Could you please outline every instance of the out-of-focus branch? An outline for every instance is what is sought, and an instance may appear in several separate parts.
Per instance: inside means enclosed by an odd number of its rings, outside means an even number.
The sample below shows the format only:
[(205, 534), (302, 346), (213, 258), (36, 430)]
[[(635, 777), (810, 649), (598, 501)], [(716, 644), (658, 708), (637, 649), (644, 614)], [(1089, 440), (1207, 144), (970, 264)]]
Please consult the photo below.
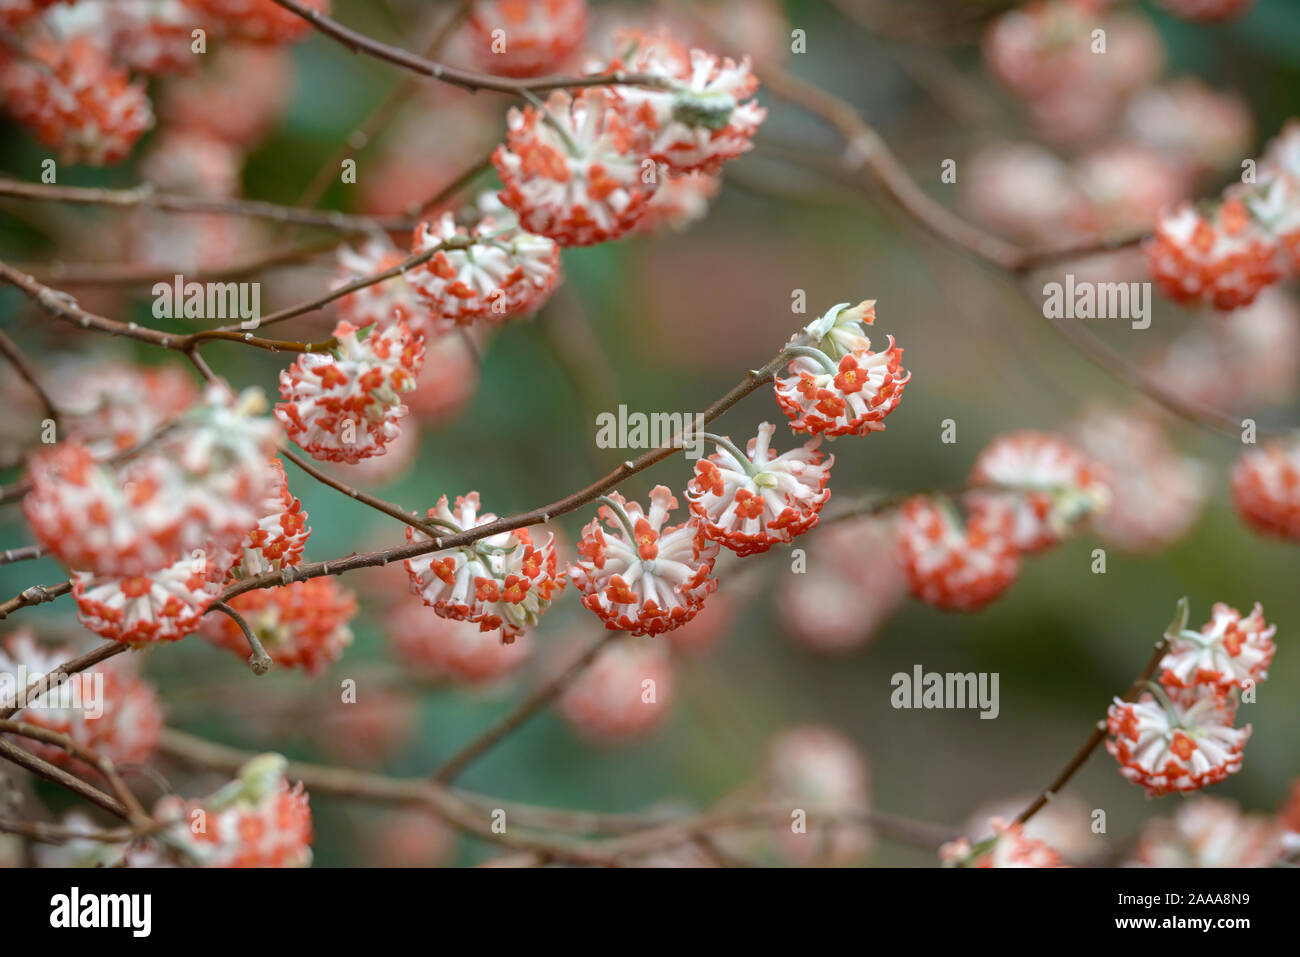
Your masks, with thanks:
[(127, 189), (89, 188), (38, 184), (0, 178), (0, 197), (52, 202), (131, 208), (143, 207), (181, 213), (209, 213), (262, 219), (289, 224), (322, 227), (342, 231), (406, 231), (414, 228), (417, 222), (406, 218), (361, 216), (334, 211), (288, 206), (255, 200), (216, 198), (155, 191), (148, 185)]
[(533, 716), (553, 701), (577, 678), (589, 668), (604, 649), (613, 641), (622, 636), (622, 632), (610, 631), (595, 642), (565, 670), (544, 684), (522, 701), (509, 713), (470, 742), (444, 763), (433, 775), (433, 780), (440, 784), (449, 784), (471, 763), (529, 720)]
[(54, 421), (57, 435), (60, 425), (60, 412), (50, 396), (44, 388), (27, 358), (20, 348), (4, 331), (0, 329), (0, 350), (14, 367), (18, 374), (30, 387), (37, 396), (48, 418)]

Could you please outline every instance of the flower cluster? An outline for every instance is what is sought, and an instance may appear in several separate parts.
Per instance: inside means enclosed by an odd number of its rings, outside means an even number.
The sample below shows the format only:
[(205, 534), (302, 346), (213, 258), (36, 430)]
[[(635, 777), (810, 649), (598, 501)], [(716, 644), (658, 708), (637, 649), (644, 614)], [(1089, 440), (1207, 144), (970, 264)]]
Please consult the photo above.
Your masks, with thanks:
[(587, 0), (474, 0), (466, 20), (471, 50), (483, 68), (494, 74), (513, 77), (531, 77), (558, 70), (569, 56), (577, 50), (585, 35), (587, 24)]
[(636, 132), (613, 107), (613, 95), (602, 88), (588, 88), (574, 95), (562, 90), (550, 94), (544, 106), (510, 110), (506, 144), (497, 148), (492, 159), (505, 187), (500, 196), (502, 202), (516, 212), (523, 228), (567, 246), (584, 246), (616, 239), (632, 230), (659, 183), (652, 160), (645, 166), (636, 151)]
[(865, 301), (851, 308), (847, 302), (834, 306), (792, 339), (791, 358), (786, 375), (775, 377), (775, 397), (797, 433), (823, 434), (830, 438), (884, 430), (884, 418), (897, 407), (910, 376), (901, 366), (902, 349), (896, 346), (891, 335), (885, 350), (873, 352), (864, 327), (875, 322), (875, 301)]
[(1264, 815), (1243, 813), (1234, 801), (1199, 795), (1183, 802), (1171, 818), (1155, 818), (1148, 822), (1139, 837), (1132, 864), (1136, 866), (1171, 868), (1273, 867), (1283, 854), (1283, 828), (1280, 821)]
[(1247, 618), (1223, 604), (1215, 604), (1211, 621), (1198, 632), (1186, 628), (1188, 609), (1185, 599), (1165, 635), (1166, 653), (1160, 663), (1160, 683), (1152, 682), (1133, 702), (1117, 698), (1108, 711), (1106, 748), (1120, 763), (1121, 773), (1154, 796), (1191, 791), (1222, 781), (1240, 769), (1244, 747), (1252, 726), (1234, 727), (1240, 692), (1265, 679), (1274, 649), (1272, 638), (1276, 628), (1265, 625), (1259, 605)]
[[(68, 675), (53, 688), (26, 699), (26, 688), (40, 676), (58, 674), (62, 665), (78, 656), (72, 648), (49, 648), (38, 646), (31, 631), (21, 630), (8, 635), (0, 649), (0, 701), (18, 701), (25, 706), (14, 715), (15, 720), (66, 736), (77, 746), (92, 751), (120, 767), (147, 762), (155, 752), (163, 724), (162, 714), (154, 689), (130, 670), (113, 662), (99, 668)], [(88, 764), (57, 745), (16, 737), (16, 742), (41, 758), (84, 772)]]
[(265, 754), (252, 759), (238, 770), (238, 777), (207, 798), (187, 801), (177, 796), (163, 797), (155, 807), (154, 818), (163, 821), (172, 821), (176, 824), (160, 832), (157, 843), (169, 862), (207, 867), (305, 867), (311, 864), (312, 821), (307, 794), (300, 783), (291, 787), (285, 776), (287, 761), (279, 754)]
[(1300, 542), (1300, 442), (1286, 442), (1278, 441), (1242, 454), (1232, 472), (1231, 485), (1234, 501), (1239, 512), (1250, 525), (1262, 532)]
[(918, 599), (946, 610), (971, 611), (979, 609), (1009, 588), (1019, 573), (1021, 555), (1038, 553), (1059, 544), (1109, 503), (1109, 489), (1101, 476), (1103, 470), (1058, 436), (1022, 430), (995, 438), (978, 456), (969, 480), (973, 488), (960, 496), (965, 520), (954, 501), (918, 496), (903, 506), (898, 535), (900, 558), (912, 592)]
[(993, 486), (997, 491), (982, 490), (971, 493), (970, 498), (980, 510), (1007, 510), (1012, 514), (1011, 542), (1019, 551), (1030, 554), (1040, 552), (1058, 544), (1109, 501), (1109, 489), (1100, 476), (1100, 469), (1075, 448), (1054, 434), (1020, 431), (996, 437), (979, 455), (972, 469), (971, 483), (978, 486)]
[(917, 496), (902, 507), (898, 529), (898, 550), (911, 592), (918, 599), (941, 609), (956, 611), (974, 611), (994, 600), (1009, 588), (1019, 574), (1020, 554), (1013, 542), (1013, 514), (1007, 510), (977, 509), (963, 521), (951, 502)]
[[(337, 302), (338, 309), (344, 320), (357, 329), (363, 329), (376, 324), (382, 329), (397, 322), (404, 322), (415, 334), (427, 333), (427, 310), (406, 275), (398, 275), (383, 281), (371, 283), (341, 297)], [(384, 233), (370, 236), (357, 250), (347, 246), (340, 247), (338, 254), (340, 271), (335, 284), (337, 288), (380, 274), (401, 264), (406, 258)]]
[(536, 312), (555, 288), (560, 274), (559, 246), (553, 239), (520, 230), (513, 214), (503, 209), (504, 215), (488, 213), (471, 228), (457, 225), (452, 213), (446, 213), (435, 223), (422, 223), (415, 231), (412, 253), (419, 253), (442, 246), (432, 257), (407, 273), (407, 279), (432, 311), (441, 329), (468, 325), (477, 320), (499, 323)]
[(669, 175), (676, 176), (697, 172), (717, 173), (724, 162), (752, 149), (752, 138), (767, 114), (752, 98), (759, 86), (748, 58), (739, 63), (698, 49), (687, 49), (666, 34), (630, 30), (616, 34), (614, 41), (621, 54), (598, 68), (603, 73), (618, 71), (660, 78), (664, 87), (613, 86), (614, 106), (641, 138), (637, 150), (665, 167)]
[[(538, 547), (527, 529), (521, 528), (488, 536), (467, 546), (435, 552), (405, 560), (412, 591), (444, 618), (477, 623), (482, 632), (500, 630), (503, 642), (511, 642), (527, 627), (535, 625), (567, 582), (560, 569), (553, 535)], [(493, 513), (481, 513), (478, 492), (456, 498), (454, 512), (443, 495), (427, 515), (430, 526), (455, 532), (465, 531), (497, 521)], [(407, 540), (430, 540), (430, 536), (408, 527)]]
[(769, 743), (761, 776), (761, 785), (765, 798), (775, 806), (802, 809), (807, 815), (806, 827), (797, 830), (787, 822), (773, 832), (779, 856), (790, 863), (805, 865), (818, 861), (832, 867), (854, 864), (868, 852), (873, 844), (873, 836), (863, 819), (871, 809), (869, 766), (856, 746), (833, 728), (817, 725), (804, 725), (785, 730)]
[(577, 549), (580, 558), (568, 568), (574, 586), (583, 593), (583, 604), (605, 622), (607, 628), (628, 631), (635, 635), (656, 635), (686, 623), (700, 611), (706, 597), (717, 588), (717, 580), (710, 577), (720, 546), (707, 537), (705, 520), (694, 515), (682, 524), (664, 527), (670, 512), (679, 506), (670, 489), (658, 485), (651, 491), (649, 511), (615, 493), (606, 498), (598, 516), (585, 527)]
[(604, 648), (594, 662), (566, 687), (558, 702), (559, 712), (569, 726), (587, 741), (607, 744), (635, 738), (647, 733), (662, 722), (670, 712), (675, 690), (675, 674), (668, 646), (662, 643), (638, 641), (624, 638)]
[(381, 454), (400, 432), (398, 422), (408, 411), (399, 396), (414, 389), (424, 358), (424, 339), (413, 334), (404, 322), (360, 330), (342, 320), (333, 333), (338, 346), (332, 354), (304, 353), (289, 369), (280, 373), (281, 402), (275, 407), (275, 413), (291, 438), (316, 459), (352, 463)]
[(30, 127), (38, 140), (59, 153), (66, 162), (102, 165), (120, 162), (155, 120), (143, 83), (131, 81), (128, 76), (95, 41), (79, 35), (68, 40), (40, 37), (28, 45), (25, 59), (0, 54), (0, 98), (16, 119)]
[[(588, 88), (576, 93), (556, 89), (544, 103), (509, 111), (506, 143), (496, 150), (492, 159), (504, 186), (500, 200), (517, 213), (523, 230), (553, 239), (562, 246), (587, 245), (616, 239), (673, 218), (665, 213), (699, 204), (697, 196), (710, 190), (707, 180), (676, 181), (694, 174), (716, 175), (724, 162), (748, 150), (766, 112), (751, 99), (758, 85), (747, 60), (739, 64), (698, 49), (687, 49), (665, 35), (632, 31), (618, 35), (618, 55), (589, 65), (593, 72), (643, 75), (653, 80), (651, 84)], [(654, 196), (664, 183), (672, 183), (674, 199), (659, 211), (652, 212)], [(648, 215), (651, 226), (638, 225)]]
[(254, 389), (239, 398), (215, 387), (205, 399), (182, 415), (173, 430), (118, 467), (97, 460), (89, 450), (72, 438), (33, 458), (30, 469), (33, 490), (22, 500), (25, 514), (36, 539), (71, 570), (90, 572), (103, 577), (127, 577), (148, 574), (200, 553), (210, 557), (228, 553), (261, 516), (263, 504), (274, 488), (275, 475), (268, 462), (279, 434), (272, 421), (252, 414), (264, 401)]
[(776, 427), (764, 422), (744, 453), (722, 437), (714, 438), (718, 451), (712, 456), (698, 460), (686, 493), (692, 512), (705, 522), (705, 535), (743, 556), (766, 551), (774, 544), (785, 543), (816, 526), (821, 508), (831, 496), (827, 487), (834, 455), (823, 464), (819, 435), (800, 448), (777, 455), (769, 446)]
[(974, 846), (970, 839), (964, 837), (944, 845), (940, 850), (940, 858), (945, 866), (988, 868), (1054, 868), (1063, 866), (1059, 853), (1044, 841), (1026, 836), (1023, 825), (1017, 822), (1008, 823), (1000, 818), (992, 818), (989, 823), (994, 833), (993, 837)]
[(1221, 310), (1232, 310), (1251, 304), (1263, 289), (1300, 270), (1300, 122), (1292, 120), (1268, 146), (1258, 162), (1254, 181), (1230, 186), (1219, 201), (1202, 210), (1185, 203), (1165, 213), (1152, 236), (1144, 245), (1153, 279), (1166, 296), (1182, 305), (1210, 304)]
[(1121, 112), (1129, 96), (1156, 78), (1166, 60), (1159, 34), (1147, 18), (1127, 12), (1107, 10), (1095, 0), (1044, 0), (1012, 9), (994, 20), (985, 36), (984, 56), (991, 74), (1017, 98), (1043, 137), (1068, 145), (1084, 144), (1104, 134)]

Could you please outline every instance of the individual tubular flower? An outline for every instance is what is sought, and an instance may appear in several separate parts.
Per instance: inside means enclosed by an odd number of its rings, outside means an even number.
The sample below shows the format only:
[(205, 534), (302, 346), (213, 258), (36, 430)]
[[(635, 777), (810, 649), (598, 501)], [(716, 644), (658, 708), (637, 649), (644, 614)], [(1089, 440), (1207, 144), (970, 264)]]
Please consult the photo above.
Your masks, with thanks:
[(694, 172), (717, 173), (724, 162), (751, 149), (753, 137), (767, 114), (752, 98), (759, 84), (747, 56), (740, 63), (697, 49), (688, 51), (666, 35), (629, 31), (617, 37), (625, 52), (599, 72), (621, 71), (660, 77), (667, 88), (614, 86), (615, 105), (631, 128), (640, 132), (640, 150), (676, 175)]
[(1274, 867), (1283, 852), (1283, 829), (1275, 818), (1260, 814), (1245, 814), (1234, 801), (1199, 795), (1184, 801), (1171, 818), (1154, 818), (1142, 829), (1132, 864), (1144, 867), (1185, 868)]
[(718, 584), (710, 577), (720, 546), (707, 538), (705, 523), (695, 515), (681, 525), (663, 527), (669, 513), (679, 505), (669, 489), (659, 485), (650, 492), (650, 509), (647, 514), (636, 501), (629, 503), (615, 492), (609, 496), (596, 517), (585, 527), (578, 547), (579, 561), (570, 565), (570, 577), (584, 595), (582, 602), (611, 629), (628, 631), (635, 635), (655, 635), (672, 630), (692, 619)]
[(384, 620), (394, 656), (405, 666), (412, 668), (426, 678), (472, 685), (494, 682), (513, 672), (531, 656), (533, 646), (527, 630), (509, 643), (487, 639), (473, 623), (447, 618), (433, 612), (425, 606), (407, 602), (394, 607)]
[(940, 847), (940, 858), (945, 866), (988, 868), (1054, 868), (1063, 866), (1059, 853), (1044, 841), (1027, 837), (1024, 833), (1023, 825), (1018, 822), (1008, 823), (999, 817), (989, 822), (994, 832), (993, 838), (973, 846), (970, 839), (964, 837)]
[(721, 437), (713, 439), (719, 451), (709, 457), (698, 460), (686, 493), (691, 511), (705, 523), (705, 535), (743, 556), (766, 551), (774, 544), (785, 543), (817, 526), (820, 510), (831, 496), (827, 485), (834, 460), (833, 454), (823, 465), (819, 435), (800, 448), (778, 455), (769, 448), (776, 427), (763, 422), (745, 454)]
[(556, 70), (582, 44), (587, 28), (587, 0), (474, 0), (467, 19), (471, 48), (483, 68), (494, 74), (513, 77), (532, 77)]
[(910, 591), (918, 599), (941, 609), (952, 611), (975, 611), (1000, 596), (1015, 580), (1020, 570), (1020, 556), (1012, 541), (1013, 516), (1008, 510), (994, 506), (976, 508), (968, 514), (964, 526), (950, 502), (941, 504), (923, 495), (908, 501), (902, 508), (898, 528), (898, 546), (900, 558)]
[(1166, 213), (1157, 223), (1154, 234), (1143, 245), (1152, 277), (1165, 296), (1184, 306), (1211, 304), (1217, 309), (1230, 310), (1250, 304), (1263, 289), (1281, 278), (1277, 242), (1254, 221), (1243, 201), (1233, 198), (1204, 214), (1188, 203)]
[[(376, 323), (380, 330), (399, 321), (404, 322), (417, 335), (435, 331), (428, 315), (428, 310), (405, 274), (368, 285), (342, 296), (337, 302), (340, 315), (355, 328), (362, 329)], [(335, 283), (335, 288), (384, 272), (400, 264), (407, 258), (389, 239), (387, 234), (372, 235), (357, 249), (343, 245), (338, 252), (340, 271)]]
[[(559, 569), (554, 536), (549, 534), (546, 541), (538, 547), (527, 529), (521, 528), (487, 537), (463, 547), (406, 559), (411, 591), (445, 618), (478, 623), (481, 632), (501, 630), (503, 642), (512, 642), (526, 627), (535, 625), (567, 582)], [(453, 512), (445, 495), (427, 513), (430, 524), (455, 531), (468, 530), (497, 520), (493, 513), (480, 513), (480, 500), (477, 491), (456, 498)], [(408, 527), (407, 541), (428, 540), (429, 536)]]
[(833, 307), (793, 338), (787, 375), (775, 377), (775, 398), (791, 422), (791, 428), (795, 433), (824, 434), (832, 438), (845, 435), (861, 435), (884, 429), (883, 419), (897, 407), (911, 374), (901, 367), (902, 348), (897, 348), (891, 335), (884, 351), (872, 352), (864, 327), (874, 322), (874, 301), (865, 301), (850, 309), (846, 302)]
[(1160, 682), (1167, 688), (1188, 688), (1204, 685), (1224, 693), (1235, 687), (1245, 689), (1266, 678), (1275, 650), (1273, 639), (1277, 626), (1265, 623), (1261, 606), (1257, 603), (1249, 616), (1243, 618), (1239, 612), (1223, 603), (1215, 603), (1210, 621), (1199, 632), (1187, 630), (1172, 638), (1169, 649), (1160, 663)]
[(177, 796), (166, 796), (155, 807), (154, 818), (176, 823), (159, 833), (159, 843), (167, 848), (175, 862), (208, 867), (305, 867), (311, 864), (312, 823), (308, 797), (301, 782), (291, 787), (285, 777), (288, 761), (278, 754), (264, 754), (250, 760), (238, 771), (238, 777), (206, 799), (186, 801)]
[(1300, 541), (1300, 442), (1275, 442), (1258, 449), (1247, 451), (1239, 458), (1233, 469), (1231, 483), (1234, 502), (1239, 513), (1251, 526), (1264, 533)]
[(178, 640), (197, 630), (204, 615), (221, 594), (222, 567), (212, 568), (204, 555), (194, 558), (183, 558), (165, 569), (127, 578), (97, 578), (86, 572), (73, 573), (73, 590), (79, 621), (92, 632), (105, 638), (135, 644)]
[[(0, 701), (16, 701), (22, 706), (13, 719), (68, 736), (76, 744), (109, 760), (119, 767), (147, 762), (154, 754), (162, 727), (162, 713), (153, 688), (128, 669), (111, 665), (68, 675), (52, 689), (26, 699), (26, 689), (38, 676), (54, 674), (78, 655), (72, 648), (42, 648), (36, 644), (33, 633), (25, 629), (10, 634), (0, 649)], [(62, 766), (84, 771), (86, 763), (57, 745), (16, 737), (15, 742), (38, 756)]]
[[(311, 32), (311, 22), (270, 0), (184, 0), (188, 5), (208, 16), (222, 33), (235, 38), (271, 44), (283, 44), (301, 39)], [(328, 14), (330, 7), (329, 0), (301, 0), (303, 5), (321, 14)]]
[[(803, 725), (783, 731), (768, 746), (760, 783), (768, 802), (774, 806), (807, 812), (807, 828), (798, 832), (791, 826), (791, 815), (773, 833), (780, 855), (793, 862), (803, 864), (818, 862), (834, 866), (850, 865), (866, 855), (874, 841), (870, 830), (861, 819), (870, 811), (870, 769), (855, 744), (833, 728), (817, 725)], [(838, 817), (845, 818), (832, 825), (825, 823)]]
[(1222, 22), (1242, 16), (1253, 4), (1255, 0), (1156, 0), (1161, 6), (1182, 19), (1197, 22)]
[(568, 725), (583, 738), (598, 743), (611, 744), (643, 736), (661, 723), (670, 712), (675, 695), (675, 671), (668, 646), (664, 643), (640, 641), (624, 636), (604, 648), (595, 660), (566, 687), (558, 702), (558, 710)]
[(554, 240), (513, 228), (508, 219), (502, 225), (492, 216), (484, 217), (472, 230), (457, 226), (451, 213), (446, 213), (435, 223), (422, 223), (415, 230), (412, 253), (420, 253), (452, 240), (464, 243), (437, 251), (429, 260), (407, 272), (407, 280), (427, 302), (444, 329), (453, 325), (466, 326), (477, 320), (499, 323), (537, 311), (555, 288), (560, 270), (559, 248)]
[(1005, 507), (1013, 516), (1012, 543), (1018, 550), (1028, 553), (1038, 552), (1056, 545), (1107, 504), (1110, 491), (1102, 479), (1100, 467), (1058, 436), (1024, 430), (996, 437), (977, 457), (971, 476), (971, 484), (997, 487), (997, 491), (982, 490), (969, 496), (972, 502)]
[(636, 152), (636, 133), (612, 106), (612, 94), (600, 88), (588, 88), (574, 96), (562, 90), (553, 92), (543, 106), (509, 110), (507, 142), (494, 151), (492, 159), (505, 188), (499, 195), (502, 202), (517, 214), (523, 230), (553, 239), (563, 246), (590, 245), (618, 238), (633, 229), (658, 185), (659, 176), (643, 167), (644, 154)]
[[(328, 575), (277, 587), (249, 591), (230, 599), (230, 606), (242, 616), (275, 664), (285, 667), (300, 667), (310, 675), (316, 675), (338, 658), (354, 638), (348, 623), (359, 607), (352, 594)], [(209, 614), (203, 621), (203, 635), (216, 644), (247, 658), (250, 650), (248, 640), (237, 623), (227, 614)]]
[(254, 528), (249, 531), (243, 542), (236, 561), (227, 574), (227, 581), (254, 576), (299, 564), (311, 530), (306, 524), (308, 516), (302, 509), (301, 501), (291, 493), (282, 463), (278, 458), (272, 460), (271, 465), (275, 480), (273, 492), (265, 500), (264, 513)]
[(334, 336), (338, 344), (334, 354), (305, 353), (287, 370), (280, 372), (281, 400), (274, 411), (291, 438), (317, 460), (354, 463), (371, 456), (380, 455), (401, 430), (397, 422), (408, 413), (399, 395), (413, 389), (424, 358), (424, 341), (400, 321), (385, 328), (373, 328), (364, 336), (346, 320), (337, 325)]
[(1106, 743), (1107, 750), (1117, 759), (1123, 776), (1144, 787), (1149, 796), (1192, 791), (1223, 780), (1240, 769), (1244, 746), (1251, 733), (1251, 725), (1234, 729), (1235, 703), (1208, 687), (1169, 693), (1155, 685), (1132, 703), (1117, 698), (1108, 710), (1107, 729), (1112, 736)]
[(104, 165), (122, 161), (143, 133), (153, 125), (154, 117), (143, 84), (130, 82), (125, 70), (116, 67), (105, 50), (91, 37), (77, 36), (65, 41), (38, 37), (26, 49), (27, 58), (8, 58), (0, 67), (0, 96), (6, 108), (20, 121), (31, 128), (38, 141), (58, 151), (65, 162)]

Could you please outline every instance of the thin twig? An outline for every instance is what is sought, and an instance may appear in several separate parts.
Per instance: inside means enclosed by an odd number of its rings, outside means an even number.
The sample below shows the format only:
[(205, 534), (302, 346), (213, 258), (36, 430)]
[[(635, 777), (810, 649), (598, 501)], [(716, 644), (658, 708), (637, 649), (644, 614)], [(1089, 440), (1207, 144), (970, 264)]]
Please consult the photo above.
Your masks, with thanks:
[(248, 663), (252, 672), (256, 675), (266, 674), (272, 666), (272, 660), (259, 639), (242, 615), (229, 605), (219, 601), (214, 603), (209, 607), (209, 611), (218, 611), (229, 617), (240, 629), (250, 647), (251, 653)]
[(612, 631), (606, 633), (565, 670), (543, 685), (522, 701), (508, 714), (495, 723), (458, 751), (436, 770), (432, 779), (439, 784), (449, 784), (470, 764), (552, 702), (578, 677), (588, 669), (603, 650), (613, 641), (622, 636), (622, 632)]

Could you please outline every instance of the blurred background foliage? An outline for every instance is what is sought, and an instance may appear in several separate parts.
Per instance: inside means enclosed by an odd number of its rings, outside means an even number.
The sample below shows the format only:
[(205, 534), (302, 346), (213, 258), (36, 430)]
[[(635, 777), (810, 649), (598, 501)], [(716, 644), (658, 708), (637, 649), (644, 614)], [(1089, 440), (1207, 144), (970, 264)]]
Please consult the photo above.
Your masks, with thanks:
[[(922, 233), (885, 202), (785, 164), (777, 144), (797, 144), (836, 160), (842, 145), (820, 122), (762, 96), (772, 112), (753, 153), (730, 165), (710, 215), (687, 233), (564, 251), (565, 287), (536, 320), (509, 327), (490, 341), (475, 398), (455, 421), (423, 429), (417, 463), (400, 479), (373, 491), (411, 508), (477, 488), (487, 508), (502, 515), (537, 506), (585, 485), (614, 464), (594, 443), (594, 415), (625, 403), (635, 411), (701, 409), (773, 353), (797, 326), (836, 302), (877, 299), (877, 332), (896, 335), (914, 378), (885, 432), (835, 443), (834, 496), (959, 485), (990, 436), (1018, 428), (1057, 429), (1097, 397), (1129, 402), (1133, 394), (1073, 350), (1004, 277)], [(1214, 790), (1253, 810), (1273, 810), (1300, 771), (1295, 702), (1300, 695), (1296, 548), (1257, 537), (1232, 513), (1225, 475), (1239, 449), (1233, 440), (1175, 422), (1177, 444), (1213, 466), (1213, 496), (1192, 533), (1159, 555), (1129, 556), (1110, 548), (1106, 574), (1092, 574), (1089, 534), (1028, 562), (1013, 590), (982, 613), (962, 617), (907, 602), (871, 642), (847, 655), (817, 656), (784, 635), (770, 598), (791, 566), (784, 549), (759, 559), (761, 581), (714, 652), (679, 662), (677, 699), (666, 722), (645, 739), (611, 748), (582, 744), (550, 709), (469, 768), (459, 783), (476, 791), (538, 804), (625, 812), (673, 802), (699, 806), (753, 779), (771, 735), (793, 724), (826, 723), (844, 731), (869, 759), (875, 806), (938, 822), (959, 823), (977, 804), (1041, 789), (1077, 748), (1107, 704), (1140, 670), (1180, 596), (1189, 595), (1197, 624), (1218, 600), (1245, 609), (1258, 600), (1280, 630), (1272, 676), (1244, 717), (1256, 727), (1241, 772)], [(845, 96), (874, 124), (927, 191), (955, 209), (956, 199), (938, 177), (943, 158), (963, 159), (982, 143), (1023, 135), (1022, 120), (981, 71), (977, 26), (899, 38), (865, 29), (822, 2), (784, 3), (788, 25), (807, 31), (808, 52), (790, 57), (788, 68)], [(347, 578), (363, 602), (354, 645), (315, 685), (298, 673), (253, 678), (238, 659), (195, 638), (148, 652), (146, 668), (175, 724), (215, 739), (315, 760), (339, 759), (316, 734), (344, 677), (402, 678), (387, 656), (377, 609), (388, 600)], [(292, 49), (296, 72), (289, 111), (247, 159), (244, 195), (293, 204), (324, 161), (399, 79), (398, 71), (316, 36)], [(1240, 91), (1254, 111), (1261, 144), (1300, 108), (1300, 3), (1262, 0), (1241, 22), (1213, 29), (1184, 24), (1143, 3), (1168, 48), (1170, 70)], [(396, 774), (422, 774), (510, 708), (543, 671), (548, 647), (594, 636), (593, 621), (570, 591), (543, 622), (534, 659), (517, 677), (491, 692), (406, 687), (417, 724), (381, 767)], [(415, 159), (434, 180), (449, 180), (501, 136), (506, 98), (436, 91), (408, 111), (436, 146)], [(70, 231), (113, 261), (113, 210), (5, 204), (0, 219), (0, 256), (33, 264), (66, 257)], [(291, 485), (312, 518), (308, 558), (320, 559), (402, 541), (401, 528), (287, 467)], [(973, 712), (892, 710), (889, 676), (917, 665), (939, 672), (991, 671), (1001, 674), (1001, 715), (989, 722)], [(0, 293), (0, 321), (45, 366), (58, 351), (124, 354), (143, 364), (181, 361), (146, 346), (86, 337), (41, 318), (11, 291)], [(1181, 799), (1150, 802), (1099, 752), (1070, 785), (1088, 806), (1107, 809), (1111, 836), (1122, 840)], [(318, 865), (367, 862), (366, 835), (386, 811), (314, 796)], [(965, 92), (991, 107), (974, 126), (955, 115), (904, 68), (917, 42), (940, 51)], [(390, 42), (414, 46), (409, 24), (425, 21), (434, 3), (336, 1), (338, 19)], [(1158, 300), (1150, 330), (1115, 323), (1100, 332), (1128, 357), (1151, 353), (1192, 323), (1214, 321)], [(206, 353), (216, 372), (274, 395), (283, 357), (216, 343)], [(310, 266), (262, 275), (264, 312), (322, 292), (335, 269), (329, 256)], [(0, 168), (17, 179), (37, 180), (44, 153), (20, 128), (0, 125)], [(1008, 6), (951, 2), (859, 4), (895, 22)], [(781, 415), (764, 388), (713, 427), (740, 437)], [(150, 316), (147, 287), (104, 296), (112, 316), (166, 328), (192, 328)], [(622, 492), (638, 499), (660, 482), (681, 494), (690, 466), (676, 457), (625, 483)], [(12, 621), (58, 635), (78, 631), (67, 600), (24, 611)], [(59, 183), (126, 187), (138, 181), (130, 161), (114, 169), (61, 168)], [(53, 560), (0, 567), (0, 593), (63, 577)], [(360, 158), (357, 186), (334, 184), (322, 205), (355, 210), (385, 143)], [(599, 361), (590, 368), (568, 354), (573, 315), (585, 316)], [(933, 864), (926, 853), (881, 842), (870, 861), (882, 864)], [(282, 326), (285, 335), (321, 339), (333, 323), (327, 310)], [(5, 548), (30, 542), (17, 508), (0, 517)], [(494, 850), (462, 837), (454, 861), (476, 863)], [(278, 704), (314, 696), (307, 718), (276, 716)], [(572, 540), (593, 513), (586, 508), (560, 522)], [(806, 290), (809, 317), (791, 315), (792, 290)], [(958, 442), (940, 442), (940, 421), (956, 419)], [(1261, 416), (1275, 422), (1300, 421), (1294, 407)], [(76, 288), (91, 309), (102, 294)], [(441, 134), (444, 109), (457, 119)]]

